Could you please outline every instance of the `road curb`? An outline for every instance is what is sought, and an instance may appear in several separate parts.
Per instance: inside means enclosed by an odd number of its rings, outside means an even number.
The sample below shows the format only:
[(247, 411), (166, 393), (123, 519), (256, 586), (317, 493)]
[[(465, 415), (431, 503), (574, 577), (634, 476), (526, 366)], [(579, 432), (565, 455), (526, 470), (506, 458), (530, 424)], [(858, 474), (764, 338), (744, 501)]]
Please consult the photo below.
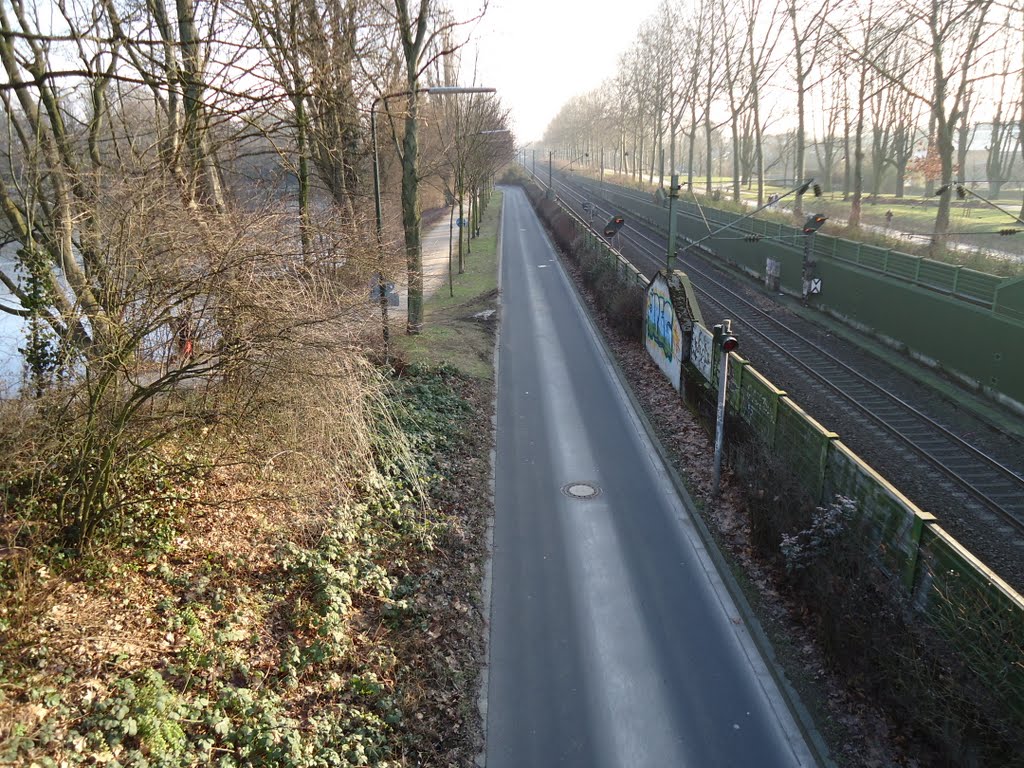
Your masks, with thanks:
[(492, 355), (494, 376), (494, 382), (491, 421), (492, 445), (490, 452), (490, 480), (491, 511), (485, 535), (486, 558), (482, 568), (481, 609), (484, 628), (483, 657), (480, 669), (477, 696), (477, 706), (481, 724), (482, 743), (481, 750), (474, 759), (474, 764), (480, 768), (485, 768), (487, 760), (487, 745), (490, 633), (492, 608), (493, 550), (494, 545), (495, 503), (495, 487), (497, 408), (499, 365), (499, 351), (501, 334), (502, 280), (502, 245), (504, 214), (504, 191), (498, 219), (496, 252), (497, 257), (498, 321), (495, 325), (494, 344)]

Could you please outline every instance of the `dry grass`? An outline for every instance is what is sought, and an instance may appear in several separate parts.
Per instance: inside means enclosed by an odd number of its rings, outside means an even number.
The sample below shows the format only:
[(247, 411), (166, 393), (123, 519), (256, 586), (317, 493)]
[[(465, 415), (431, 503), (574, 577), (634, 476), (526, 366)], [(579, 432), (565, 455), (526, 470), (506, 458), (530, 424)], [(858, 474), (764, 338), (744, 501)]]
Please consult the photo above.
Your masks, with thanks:
[[(54, 542), (54, 525), (39, 502), (56, 478), (36, 469), (48, 463), (48, 435), (38, 402), (0, 403), (1, 478), (29, 478), (2, 506), (0, 565), (0, 764), (46, 758), (76, 763), (125, 754), (96, 746), (95, 707), (155, 669), (179, 702), (229, 687), (273, 698), (301, 732), (317, 717), (374, 711), (393, 698), (408, 718), (400, 727), (379, 723), (392, 755), (417, 754), (418, 764), (466, 764), (479, 744), (473, 695), (481, 638), (477, 607), (480, 547), (486, 518), (487, 449), (437, 440), (430, 431), (464, 417), (464, 410), (428, 418), (428, 433), (414, 438), (409, 430), (422, 420), (415, 402), (397, 408), (404, 380), (391, 381), (374, 362), (375, 307), (366, 302), (365, 286), (375, 258), (358, 263), (359, 242), (351, 243), (344, 266), (326, 259), (303, 269), (270, 270), (271, 253), (253, 233), (248, 265), (220, 285), (232, 308), (230, 329), (237, 352), (213, 374), (154, 399), (143, 427), (182, 422), (155, 450), (147, 471), (172, 471), (174, 499), (164, 504), (145, 471), (134, 499), (146, 513), (128, 517), (82, 556), (70, 556)], [(317, 630), (323, 597), (315, 579), (357, 573), (346, 603), (325, 607), (343, 620), (332, 632), (330, 659), (309, 666), (289, 667), (291, 648), (307, 654), (321, 639)], [(487, 430), (464, 430), (487, 443), (489, 437), (491, 390), (442, 376), (434, 402), (482, 397), (474, 406)], [(428, 483), (421, 467), (429, 456), (443, 475)], [(358, 686), (379, 684), (380, 692), (371, 696)], [(411, 588), (408, 605), (393, 595)], [(201, 346), (215, 357), (209, 338)]]

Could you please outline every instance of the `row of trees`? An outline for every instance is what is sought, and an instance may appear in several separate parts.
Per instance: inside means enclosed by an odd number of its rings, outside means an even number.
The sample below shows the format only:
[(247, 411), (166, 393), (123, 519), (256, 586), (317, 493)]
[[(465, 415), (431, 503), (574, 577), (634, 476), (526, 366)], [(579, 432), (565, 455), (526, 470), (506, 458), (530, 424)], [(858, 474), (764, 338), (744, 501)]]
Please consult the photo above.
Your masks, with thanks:
[[(742, 183), (756, 185), (758, 198), (763, 203), (765, 178), (781, 177), (798, 182), (814, 174), (829, 191), (837, 182), (852, 202), (850, 224), (858, 227), (864, 195), (880, 193), (887, 176), (896, 195), (903, 196), (909, 172), (922, 171), (932, 190), (965, 179), (966, 155), (981, 120), (988, 128), (986, 171), (991, 193), (997, 195), (1012, 173), (1024, 136), (1024, 4), (1017, 0), (864, 0), (851, 4), (828, 0), (663, 0), (656, 13), (642, 27), (630, 49), (620, 57), (617, 74), (602, 87), (567, 102), (546, 130), (545, 144), (631, 173), (663, 184), (666, 169), (681, 169), (692, 185), (700, 172), (710, 194), (717, 163), (720, 175), (732, 176), (732, 196), (738, 200)], [(949, 224), (951, 194), (948, 186), (938, 201), (933, 246), (942, 249)]]
[[(430, 0), (316, 0), (57, 0), (13, 0), (0, 4), (0, 102), (6, 129), (0, 139), (0, 216), (4, 238), (0, 280), (13, 297), (0, 310), (27, 318), (31, 336), (24, 347), (38, 395), (62, 381), (59, 415), (74, 427), (54, 458), (67, 481), (59, 518), (76, 543), (87, 538), (98, 513), (113, 506), (115, 468), (181, 423), (172, 419), (155, 430), (132, 429), (171, 393), (229, 386), (252, 392), (281, 373), (292, 347), (310, 341), (309, 328), (321, 325), (341, 348), (364, 344), (375, 326), (366, 290), (374, 273), (396, 274), (403, 251), (411, 288), (409, 329), (419, 329), (421, 283), (419, 188), (458, 176), (455, 196), (482, 186), (510, 153), (511, 142), (459, 143), (466, 126), (506, 129), (506, 113), (491, 94), (424, 96), (431, 85), (454, 85), (462, 73), (457, 55), (470, 27)], [(369, 109), (379, 104), (384, 199), (402, 210), (404, 249), (375, 237)], [(423, 132), (422, 117), (444, 129)], [(201, 408), (215, 410), (217, 398), (207, 398)], [(401, 197), (387, 194), (401, 179)]]

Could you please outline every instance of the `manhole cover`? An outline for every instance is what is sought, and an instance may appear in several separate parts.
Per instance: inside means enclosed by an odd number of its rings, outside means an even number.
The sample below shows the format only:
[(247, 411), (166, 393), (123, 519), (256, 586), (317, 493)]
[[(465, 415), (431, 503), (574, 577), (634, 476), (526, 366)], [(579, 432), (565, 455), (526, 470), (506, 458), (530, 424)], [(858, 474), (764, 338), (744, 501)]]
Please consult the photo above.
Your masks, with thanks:
[(568, 484), (562, 487), (562, 492), (571, 498), (578, 499), (590, 499), (599, 495), (600, 489), (595, 485), (583, 482)]

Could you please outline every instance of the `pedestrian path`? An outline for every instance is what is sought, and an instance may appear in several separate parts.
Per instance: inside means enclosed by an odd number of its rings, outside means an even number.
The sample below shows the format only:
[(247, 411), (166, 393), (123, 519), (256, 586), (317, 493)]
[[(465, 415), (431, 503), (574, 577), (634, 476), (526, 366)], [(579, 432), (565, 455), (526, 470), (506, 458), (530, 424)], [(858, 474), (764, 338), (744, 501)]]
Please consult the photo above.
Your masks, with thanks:
[[(454, 226), (449, 231), (449, 218), (446, 213), (437, 223), (421, 229), (422, 260), (423, 270), (423, 296), (425, 300), (437, 293), (447, 284), (449, 271), (449, 252), (453, 260), (452, 269), (457, 271), (458, 228)], [(392, 308), (393, 313), (403, 316), (407, 316), (408, 300), (407, 274), (403, 271), (396, 285), (399, 301), (398, 306)]]

